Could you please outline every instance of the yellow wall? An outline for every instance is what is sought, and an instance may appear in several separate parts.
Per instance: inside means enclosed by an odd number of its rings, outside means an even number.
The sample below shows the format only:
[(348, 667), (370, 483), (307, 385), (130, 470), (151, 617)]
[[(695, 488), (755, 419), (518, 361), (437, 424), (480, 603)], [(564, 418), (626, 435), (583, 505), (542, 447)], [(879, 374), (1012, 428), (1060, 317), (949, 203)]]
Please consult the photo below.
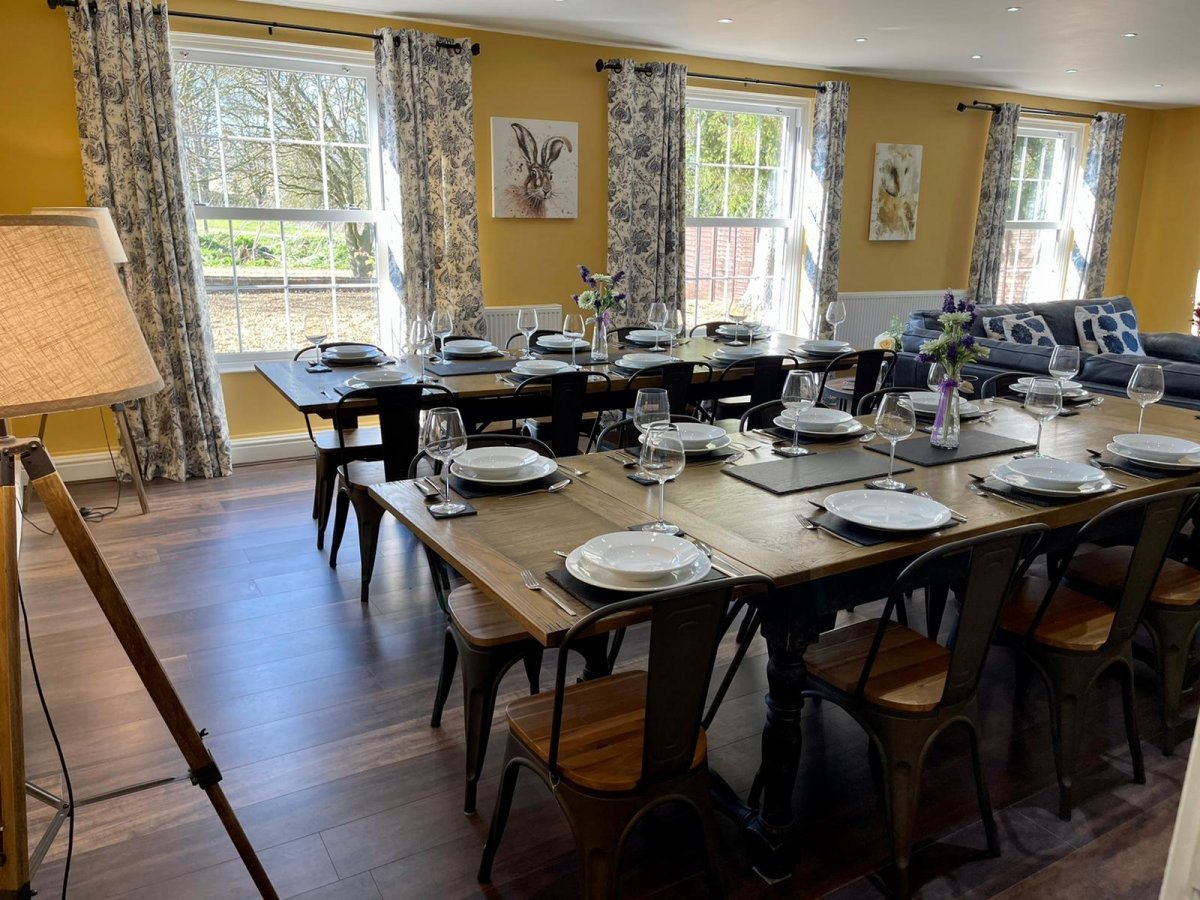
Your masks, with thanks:
[[(957, 100), (1015, 101), (1041, 106), (1048, 100), (1021, 95), (639, 51), (416, 23), (420, 27), (450, 35), (469, 34), (484, 45), (473, 65), (483, 293), (488, 306), (561, 301), (577, 288), (574, 264), (605, 265), (606, 120), (605, 79), (591, 67), (597, 56), (680, 60), (699, 71), (806, 83), (839, 76), (851, 83), (840, 286), (843, 291), (936, 289), (965, 285), (988, 116), (954, 111)], [(71, 205), (83, 202), (65, 13), (48, 11), (43, 0), (7, 0), (0, 9), (0, 91), (5, 111), (0, 117), (0, 212), (25, 212), (33, 205)], [(578, 219), (546, 221), (491, 218), (490, 117), (494, 115), (570, 120), (579, 122), (580, 199)], [(924, 145), (918, 236), (913, 242), (869, 242), (867, 237), (874, 144), (887, 141)], [(1127, 292), (1145, 167), (1155, 114), (1144, 109), (1123, 109), (1128, 119), (1106, 292)], [(300, 418), (255, 374), (230, 374), (223, 379), (231, 429), (235, 436), (276, 433), (298, 428)], [(191, 0), (178, 6), (191, 11), (272, 19), (361, 31), (400, 21), (307, 10), (216, 0)], [(96, 449), (104, 444), (91, 414), (54, 417), (47, 437), (57, 453)], [(263, 38), (263, 29), (175, 20), (174, 28)], [(275, 39), (367, 49), (366, 41), (282, 31)], [(1051, 105), (1075, 112), (1116, 107), (1056, 99)]]
[(1200, 170), (1196, 164), (1200, 146), (1200, 108), (1162, 110), (1155, 115), (1130, 276), (1130, 292), (1139, 302), (1147, 330), (1188, 331), (1200, 270), (1200, 225), (1196, 222), (1200, 208)]

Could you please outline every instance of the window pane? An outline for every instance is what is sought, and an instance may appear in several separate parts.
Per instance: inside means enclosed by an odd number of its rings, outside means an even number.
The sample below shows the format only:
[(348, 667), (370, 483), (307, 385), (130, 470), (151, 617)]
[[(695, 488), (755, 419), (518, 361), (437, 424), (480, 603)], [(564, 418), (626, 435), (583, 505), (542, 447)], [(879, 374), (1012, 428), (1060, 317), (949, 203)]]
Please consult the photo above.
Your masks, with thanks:
[(690, 165), (685, 167), (685, 197), (684, 201), (685, 215), (695, 215), (696, 203), (696, 193), (697, 167)]
[(238, 316), (236, 292), (231, 288), (223, 288), (207, 285), (208, 310), (212, 328), (215, 352), (220, 353), (234, 353), (240, 351), (238, 332)]
[(224, 136), (269, 137), (267, 85), (267, 74), (265, 70), (236, 66), (220, 66), (215, 68), (219, 95), (221, 132)]
[(731, 168), (729, 172), (729, 196), (728, 215), (732, 217), (750, 217), (754, 215), (755, 188), (754, 183), (754, 169), (748, 168)]
[(215, 94), (216, 74), (213, 66), (203, 64), (183, 63), (175, 69), (175, 86), (177, 101), (177, 114), (180, 129), (186, 134), (216, 137), (219, 133), (217, 120)]
[(285, 242), (288, 285), (293, 286), (308, 284), (329, 284), (332, 280), (328, 223), (306, 222), (284, 222), (282, 226)]
[(326, 165), (328, 196), (328, 209), (363, 209), (370, 208), (367, 150), (362, 148), (335, 146), (327, 146), (326, 151)]
[(325, 141), (331, 141), (364, 144), (368, 143), (368, 101), (366, 80), (360, 78), (321, 76), (320, 82), (324, 112)]
[(727, 158), (727, 146), (729, 114), (722, 111), (711, 111), (705, 111), (701, 124), (700, 141), (700, 162), (725, 164)]
[(756, 317), (776, 325), (775, 314), (782, 309), (783, 265), (785, 257), (786, 231), (782, 228), (690, 226), (686, 232), (685, 296), (688, 300), (690, 321), (697, 323), (725, 318), (729, 301), (734, 298), (747, 299)]
[(355, 288), (338, 288), (337, 293), (337, 332), (339, 339), (375, 343), (379, 341), (379, 326), (378, 293), (374, 287), (359, 287)]
[(276, 203), (271, 155), (271, 145), (267, 142), (230, 139), (223, 141), (225, 161), (225, 173), (228, 196), (228, 205), (240, 207), (274, 207)]
[(279, 176), (280, 204), (282, 208), (316, 209), (326, 208), (322, 170), (321, 149), (319, 145), (280, 143), (276, 150)]
[(700, 166), (699, 173), (697, 215), (701, 217), (717, 217), (725, 215), (725, 169), (712, 166)]
[(333, 238), (334, 276), (339, 283), (373, 283), (375, 278), (376, 265), (376, 237), (374, 225), (359, 223), (335, 223), (332, 227)]
[(197, 204), (208, 205), (225, 205), (220, 159), (220, 143), (216, 138), (184, 135), (183, 140), (187, 162), (187, 173), (192, 201)]
[(781, 174), (778, 169), (759, 169), (758, 198), (756, 216), (761, 217), (777, 218), (783, 216), (783, 204), (779, 189)]
[(731, 164), (754, 165), (757, 157), (757, 141), (758, 115), (744, 113), (734, 113), (732, 116), (730, 138), (730, 160)]
[(1058, 232), (1053, 229), (1008, 229), (1005, 235), (1001, 276), (997, 297), (999, 303), (1023, 303), (1057, 299), (1059, 294), (1059, 282), (1056, 255)]
[(759, 164), (765, 166), (778, 166), (782, 164), (783, 125), (785, 119), (779, 116), (762, 116), (761, 121)]
[(283, 265), (283, 243), (281, 233), (281, 223), (277, 221), (233, 221), (233, 244), (238, 273), (239, 287), (249, 284), (282, 284), (284, 272)]
[(320, 124), (322, 119), (319, 77), (314, 73), (272, 70), (270, 74), (272, 111), (276, 138), (287, 140), (319, 141), (321, 137)]

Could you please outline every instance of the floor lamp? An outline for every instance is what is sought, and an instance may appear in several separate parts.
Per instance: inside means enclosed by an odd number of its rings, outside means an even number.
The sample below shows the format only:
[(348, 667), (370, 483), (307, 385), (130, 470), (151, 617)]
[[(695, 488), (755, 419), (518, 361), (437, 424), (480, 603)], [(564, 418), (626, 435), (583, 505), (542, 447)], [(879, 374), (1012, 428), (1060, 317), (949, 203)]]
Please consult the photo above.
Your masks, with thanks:
[[(111, 263), (117, 267), (125, 266), (124, 272), (127, 297), (131, 295), (129, 281), (128, 259), (112, 219), (110, 210), (106, 207), (46, 207), (32, 209), (33, 215), (69, 215), (87, 217), (95, 220), (99, 228), (101, 241)], [(119, 401), (110, 405), (119, 431), (120, 441), (130, 472), (132, 482), (143, 515), (150, 510), (142, 476), (141, 465), (132, 436), (128, 409), (125, 403)], [(43, 437), (47, 416), (43, 413), (39, 429), (39, 438)]]
[[(20, 599), (16, 537), (16, 464), (24, 470), (189, 767), (187, 778), (204, 790), (263, 898), (278, 897), (221, 787), (219, 770), (125, 600), (121, 590), (40, 440), (7, 435), (4, 418), (101, 406), (157, 392), (163, 385), (93, 220), (76, 216), (0, 217), (0, 357), (6, 364), (0, 383), (0, 729), (0, 900), (25, 900), (30, 897), (30, 880), (44, 849), (29, 853), (25, 792), (56, 807), (55, 821), (61, 823), (72, 807), (42, 789), (26, 785), (21, 708)], [(169, 777), (76, 802), (76, 806), (173, 781)]]

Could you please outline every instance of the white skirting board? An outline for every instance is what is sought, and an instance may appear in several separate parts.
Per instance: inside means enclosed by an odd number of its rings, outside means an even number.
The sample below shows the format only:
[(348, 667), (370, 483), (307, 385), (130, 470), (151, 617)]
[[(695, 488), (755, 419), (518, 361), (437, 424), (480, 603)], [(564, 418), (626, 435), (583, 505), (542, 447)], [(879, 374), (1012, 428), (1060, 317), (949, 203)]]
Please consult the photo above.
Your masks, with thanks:
[[(838, 336), (860, 349), (872, 347), (876, 336), (888, 329), (893, 316), (899, 316), (902, 329), (906, 322), (910, 311), (920, 309), (940, 309), (945, 288), (936, 290), (881, 292), (839, 292), (838, 297), (846, 306), (847, 318), (838, 328)], [(956, 298), (961, 298), (965, 293), (965, 289), (954, 289)]]
[[(233, 439), (231, 449), (234, 466), (252, 463), (311, 457), (313, 453), (312, 444), (306, 432), (269, 435)], [(110, 479), (114, 477), (114, 470), (107, 450), (78, 454), (66, 454), (53, 456), (55, 463), (64, 480), (70, 482)], [(113, 450), (114, 455), (120, 451), (115, 444)]]

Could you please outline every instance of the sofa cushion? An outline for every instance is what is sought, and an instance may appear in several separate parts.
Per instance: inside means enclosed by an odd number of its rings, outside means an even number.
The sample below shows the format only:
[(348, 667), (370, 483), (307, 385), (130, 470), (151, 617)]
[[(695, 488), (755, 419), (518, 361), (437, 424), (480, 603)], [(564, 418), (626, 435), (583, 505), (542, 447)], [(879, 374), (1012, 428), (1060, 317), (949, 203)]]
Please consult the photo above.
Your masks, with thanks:
[(1096, 336), (1101, 354), (1124, 354), (1140, 356), (1145, 355), (1140, 338), (1136, 313), (1130, 310), (1111, 313), (1102, 312), (1090, 318), (1090, 324)]
[(1016, 320), (1034, 316), (1033, 312), (1019, 312), (1011, 314), (980, 316), (979, 320), (982, 324), (982, 336), (995, 340), (1007, 340), (1004, 325), (1005, 321)]
[(1193, 363), (1131, 354), (1101, 354), (1084, 360), (1081, 378), (1083, 382), (1124, 390), (1137, 365), (1145, 363), (1157, 363), (1163, 367), (1165, 388), (1164, 397), (1168, 403), (1172, 397), (1186, 398), (1195, 401), (1200, 401), (1200, 367)]
[(1077, 341), (1080, 348), (1090, 353), (1099, 353), (1099, 339), (1095, 331), (1094, 321), (1095, 317), (1101, 314), (1113, 314), (1117, 312), (1116, 305), (1109, 303), (1102, 304), (1091, 304), (1075, 306), (1074, 317), (1077, 334)]
[(1002, 318), (1002, 327), (1005, 341), (1022, 345), (1053, 348), (1057, 343), (1046, 320), (1041, 315), (1030, 315), (1019, 314)]
[(1196, 364), (1200, 364), (1200, 336), (1169, 332), (1164, 333), (1141, 333), (1143, 348), (1147, 355)]

